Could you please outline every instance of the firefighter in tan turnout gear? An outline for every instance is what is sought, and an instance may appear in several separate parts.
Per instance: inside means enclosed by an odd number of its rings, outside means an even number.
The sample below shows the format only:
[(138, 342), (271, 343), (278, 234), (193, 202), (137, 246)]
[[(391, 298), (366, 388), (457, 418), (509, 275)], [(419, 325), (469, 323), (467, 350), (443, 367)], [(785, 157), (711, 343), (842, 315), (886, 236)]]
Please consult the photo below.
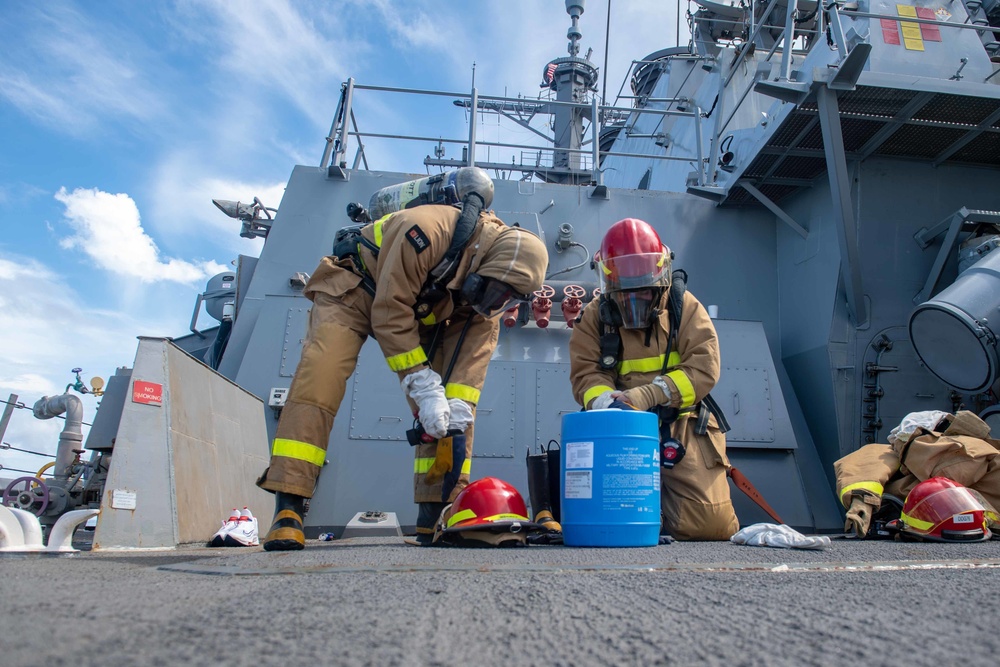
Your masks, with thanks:
[(586, 409), (622, 408), (657, 411), (661, 420), (661, 507), (665, 531), (679, 540), (726, 540), (739, 529), (726, 476), (729, 463), (714, 404), (706, 400), (720, 375), (720, 355), (717, 334), (704, 306), (683, 287), (683, 271), (671, 276), (671, 251), (663, 245), (654, 229), (644, 221), (628, 218), (615, 223), (606, 234), (595, 259), (602, 282), (602, 296), (587, 305), (570, 338), (571, 380), (575, 399)]
[[(486, 209), (492, 201), (493, 183), (480, 169), (477, 188), (454, 205), (422, 204), (441, 200), (433, 182), (419, 197), (403, 201), (404, 209), (340, 234), (334, 256), (325, 256), (307, 284), (304, 294), (314, 302), (300, 361), (278, 425), (269, 466), (257, 484), (276, 493), (275, 519), (263, 545), (266, 550), (288, 550), (304, 548), (302, 521), (304, 499), (311, 497), (325, 456), (330, 432), (363, 343), (369, 335), (376, 339), (390, 369), (396, 372), (420, 426), (407, 436), (420, 439), (415, 454), (414, 489), (418, 510), (418, 537), (429, 541), (441, 509), (469, 483), (474, 413), (498, 337), (498, 316), (514, 299), (525, 299), (541, 286), (548, 258), (543, 243), (528, 231), (507, 226)], [(445, 201), (457, 199), (452, 186)], [(369, 208), (378, 210), (377, 196)]]

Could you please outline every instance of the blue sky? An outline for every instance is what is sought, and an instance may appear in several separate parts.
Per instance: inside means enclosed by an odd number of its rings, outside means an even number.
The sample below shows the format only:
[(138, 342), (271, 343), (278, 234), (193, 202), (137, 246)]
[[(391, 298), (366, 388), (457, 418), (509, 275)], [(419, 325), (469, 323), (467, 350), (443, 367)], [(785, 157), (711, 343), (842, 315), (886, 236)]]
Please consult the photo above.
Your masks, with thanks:
[[(226, 269), (239, 254), (258, 255), (262, 241), (239, 238), (239, 224), (213, 207), (211, 198), (250, 200), (255, 196), (275, 208), (294, 164), (318, 164), (343, 82), (350, 76), (363, 84), (469, 92), (475, 63), (475, 84), (481, 94), (538, 96), (542, 67), (553, 58), (565, 56), (569, 21), (563, 0), (372, 0), (229, 2), (223, 0), (34, 2), (0, 1), (0, 199), (0, 401), (13, 392), (29, 407), (41, 396), (60, 394), (73, 379), (70, 369), (82, 366), (84, 379), (112, 376), (116, 367), (133, 365), (137, 335), (178, 336), (187, 331), (196, 297), (211, 276)], [(606, 86), (614, 98), (633, 61), (675, 43), (677, 5), (669, 0), (613, 0)], [(436, 109), (403, 107), (399, 97), (373, 95), (355, 108), (362, 130), (460, 138), (468, 135), (468, 120), (443, 97), (440, 126)], [(26, 410), (15, 410), (3, 441), (21, 448), (54, 452), (62, 420), (38, 421)], [(373, 140), (366, 148), (370, 166), (378, 170), (420, 172), (429, 146), (412, 142), (403, 150)], [(592, 61), (603, 70), (608, 0), (588, 2), (581, 22), (582, 54), (593, 47)], [(36, 470), (47, 459), (0, 450), (0, 465)], [(526, 130), (506, 131), (505, 140), (533, 144)], [(481, 140), (497, 140), (495, 121), (476, 130)], [(85, 396), (85, 421), (92, 421), (97, 400)], [(202, 327), (215, 323), (202, 312)]]

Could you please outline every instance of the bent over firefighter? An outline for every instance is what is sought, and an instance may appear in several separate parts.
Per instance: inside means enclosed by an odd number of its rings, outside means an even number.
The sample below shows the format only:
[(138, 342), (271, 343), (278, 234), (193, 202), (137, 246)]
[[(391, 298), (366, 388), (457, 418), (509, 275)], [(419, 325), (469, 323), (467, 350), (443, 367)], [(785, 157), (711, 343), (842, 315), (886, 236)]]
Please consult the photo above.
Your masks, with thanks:
[(498, 317), (513, 299), (525, 299), (541, 286), (548, 258), (543, 243), (530, 232), (508, 226), (486, 209), (492, 201), (492, 182), (485, 176), (489, 189), (464, 195), (460, 206), (429, 203), (391, 213), (342, 235), (333, 256), (325, 256), (305, 287), (305, 294), (313, 303), (304, 347), (274, 439), (270, 464), (257, 485), (277, 493), (274, 523), (263, 544), (268, 551), (304, 548), (302, 521), (304, 499), (311, 497), (322, 465), (333, 423), (363, 344), (369, 335), (376, 339), (390, 369), (398, 374), (402, 388), (419, 421), (421, 436), (415, 452), (414, 495), (418, 505), (417, 538), (430, 539), (439, 511), (468, 484), (472, 451), (474, 413), (498, 337)]

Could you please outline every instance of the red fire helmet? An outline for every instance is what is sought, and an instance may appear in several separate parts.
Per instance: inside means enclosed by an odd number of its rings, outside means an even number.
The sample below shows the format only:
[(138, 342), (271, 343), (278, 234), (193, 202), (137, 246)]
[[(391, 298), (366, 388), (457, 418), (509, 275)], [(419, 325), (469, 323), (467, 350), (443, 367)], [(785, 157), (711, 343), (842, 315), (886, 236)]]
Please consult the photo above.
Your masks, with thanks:
[(599, 266), (604, 292), (615, 290), (659, 286), (668, 284), (670, 275), (670, 251), (661, 241), (656, 231), (647, 222), (633, 218), (626, 218), (613, 224), (603, 238), (600, 250), (595, 258)]
[(647, 325), (653, 308), (657, 305), (664, 289), (669, 288), (671, 277), (671, 252), (661, 241), (655, 230), (647, 222), (633, 218), (626, 218), (613, 224), (603, 238), (600, 250), (595, 256), (603, 293), (617, 305), (626, 328), (640, 328)]
[(919, 483), (907, 495), (900, 518), (900, 528), (904, 535), (935, 541), (958, 542), (983, 541), (992, 537), (987, 525), (987, 519), (991, 509), (979, 494), (946, 477), (933, 477)]
[(515, 532), (531, 526), (526, 505), (520, 493), (510, 484), (494, 477), (487, 477), (471, 483), (460, 492), (452, 504), (445, 523), (444, 532), (454, 532), (472, 530), (485, 530), (507, 532)]

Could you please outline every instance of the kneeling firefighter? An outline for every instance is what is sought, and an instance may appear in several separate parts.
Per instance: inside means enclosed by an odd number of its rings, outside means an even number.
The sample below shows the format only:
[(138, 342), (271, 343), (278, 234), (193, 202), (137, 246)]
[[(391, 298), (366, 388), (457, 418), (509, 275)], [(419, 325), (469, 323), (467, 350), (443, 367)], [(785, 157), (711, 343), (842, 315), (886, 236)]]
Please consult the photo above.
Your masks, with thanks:
[(357, 204), (348, 205), (348, 214), (360, 225), (339, 230), (333, 254), (323, 258), (303, 291), (313, 304), (301, 356), (274, 438), (270, 465), (258, 481), (259, 487), (277, 493), (274, 522), (263, 543), (265, 550), (291, 550), (305, 547), (302, 526), (305, 499), (311, 497), (325, 457), (329, 436), (349, 379), (367, 336), (375, 336), (390, 369), (396, 372), (419, 425), (408, 436), (415, 449), (414, 493), (418, 508), (417, 529), (421, 540), (430, 543), (440, 510), (468, 484), (471, 460), (474, 412), (498, 336), (498, 317), (512, 300), (525, 299), (541, 286), (548, 258), (542, 241), (525, 230), (509, 227), (487, 210), (493, 200), (493, 183), (484, 171), (470, 167), (381, 190), (372, 197), (369, 209), (378, 219), (372, 222), (367, 210)]
[(613, 224), (604, 237), (595, 261), (602, 284), (602, 296), (590, 302), (572, 331), (570, 341), (571, 379), (574, 398), (586, 409), (624, 408), (654, 411), (659, 417), (661, 445), (661, 507), (664, 530), (674, 538), (692, 540), (726, 540), (739, 529), (728, 486), (724, 415), (708, 394), (720, 376), (720, 355), (717, 333), (705, 308), (686, 288), (684, 271), (671, 272), (672, 254), (649, 224), (630, 217)]

